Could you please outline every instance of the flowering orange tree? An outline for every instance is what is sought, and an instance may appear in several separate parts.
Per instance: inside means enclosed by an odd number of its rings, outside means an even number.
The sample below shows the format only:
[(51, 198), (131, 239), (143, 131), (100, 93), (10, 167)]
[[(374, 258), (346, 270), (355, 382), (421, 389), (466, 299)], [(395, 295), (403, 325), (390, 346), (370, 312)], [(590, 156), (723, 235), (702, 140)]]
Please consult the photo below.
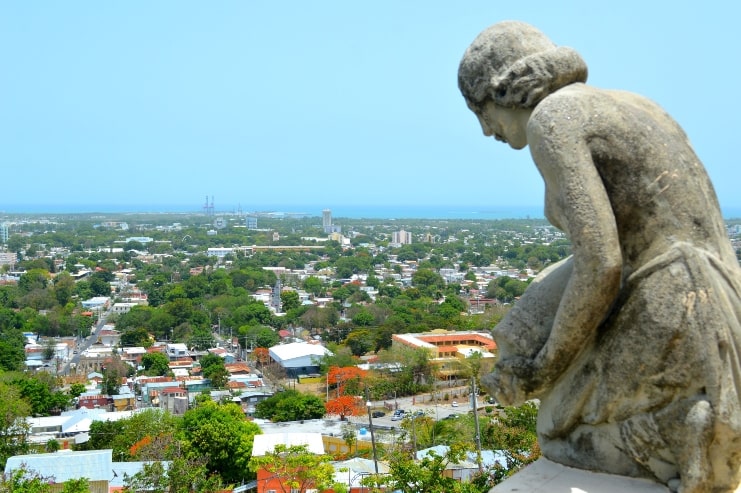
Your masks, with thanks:
[(266, 364), (270, 361), (269, 349), (262, 347), (258, 347), (253, 350), (252, 357), (262, 366)]
[(365, 410), (362, 398), (354, 396), (344, 395), (326, 402), (325, 407), (328, 414), (335, 414), (340, 416), (340, 420), (342, 421), (346, 420), (346, 416), (356, 416), (365, 413)]
[(333, 366), (329, 368), (326, 378), (328, 386), (334, 386), (338, 397), (348, 394), (360, 395), (360, 383), (367, 377), (367, 371), (354, 366), (341, 367)]

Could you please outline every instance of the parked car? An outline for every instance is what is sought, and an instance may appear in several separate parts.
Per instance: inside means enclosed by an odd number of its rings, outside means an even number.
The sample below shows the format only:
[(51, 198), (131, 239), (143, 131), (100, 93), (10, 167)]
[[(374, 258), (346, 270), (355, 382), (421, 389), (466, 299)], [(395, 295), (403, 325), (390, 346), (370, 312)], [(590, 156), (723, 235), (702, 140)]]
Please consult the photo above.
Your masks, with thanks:
[(373, 418), (379, 418), (385, 416), (386, 413), (382, 411), (375, 411), (371, 414)]
[(399, 421), (403, 419), (405, 415), (406, 414), (404, 410), (399, 409), (397, 410), (396, 410), (391, 418), (392, 421)]
[(451, 419), (456, 419), (460, 417), (460, 414), (454, 413), (452, 413), (450, 414), (444, 418), (442, 419), (446, 420)]
[(459, 407), (459, 406), (458, 402), (454, 400), (451, 405), (453, 407)]

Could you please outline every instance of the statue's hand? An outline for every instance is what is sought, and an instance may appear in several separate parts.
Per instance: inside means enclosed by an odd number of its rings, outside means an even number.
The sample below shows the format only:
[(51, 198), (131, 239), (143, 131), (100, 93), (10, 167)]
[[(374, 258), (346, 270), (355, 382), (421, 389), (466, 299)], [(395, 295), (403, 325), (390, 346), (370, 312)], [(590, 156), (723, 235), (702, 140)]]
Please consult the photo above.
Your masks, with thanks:
[(539, 396), (544, 389), (540, 371), (533, 359), (516, 356), (498, 362), (495, 371), (483, 378), (482, 382), (498, 401), (505, 405), (519, 405), (528, 400)]

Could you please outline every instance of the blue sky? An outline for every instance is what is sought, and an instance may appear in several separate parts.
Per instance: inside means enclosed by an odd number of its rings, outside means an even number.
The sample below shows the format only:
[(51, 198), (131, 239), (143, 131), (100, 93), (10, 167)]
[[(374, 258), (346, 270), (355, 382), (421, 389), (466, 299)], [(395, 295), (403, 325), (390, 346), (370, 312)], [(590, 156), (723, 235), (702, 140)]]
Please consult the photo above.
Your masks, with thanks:
[(527, 151), (517, 151), (484, 136), (459, 94), (456, 82), (457, 65), (466, 47), (488, 24), (512, 18), (533, 23), (559, 44), (575, 47), (588, 62), (591, 85), (634, 91), (657, 101), (682, 124), (713, 180), (723, 208), (741, 208), (741, 166), (738, 162), (741, 103), (737, 95), (741, 30), (737, 23), (739, 8), (733, 3), (716, 1), (671, 3), (630, 0), (600, 4), (593, 1), (344, 1), (131, 1), (123, 2), (76, 1), (0, 2), (0, 165), (3, 171), (0, 192), (0, 211), (48, 204), (81, 208), (107, 204), (190, 204), (198, 211), (207, 196), (214, 196), (217, 210), (239, 204), (247, 210), (267, 209), (276, 204), (304, 204), (330, 208), (345, 204), (458, 204), (483, 208), (504, 205), (542, 205), (543, 186)]

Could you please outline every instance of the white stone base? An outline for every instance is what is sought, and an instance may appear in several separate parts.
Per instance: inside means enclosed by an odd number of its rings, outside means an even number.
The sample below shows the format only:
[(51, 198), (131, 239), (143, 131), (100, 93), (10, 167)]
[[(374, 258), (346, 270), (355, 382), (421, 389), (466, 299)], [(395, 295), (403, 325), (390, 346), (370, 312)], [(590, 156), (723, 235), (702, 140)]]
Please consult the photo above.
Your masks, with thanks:
[(511, 477), (491, 489), (489, 493), (627, 493), (669, 493), (670, 491), (666, 486), (649, 480), (632, 478), (609, 474), (592, 472), (569, 467), (554, 462), (542, 457), (534, 463), (526, 467)]

